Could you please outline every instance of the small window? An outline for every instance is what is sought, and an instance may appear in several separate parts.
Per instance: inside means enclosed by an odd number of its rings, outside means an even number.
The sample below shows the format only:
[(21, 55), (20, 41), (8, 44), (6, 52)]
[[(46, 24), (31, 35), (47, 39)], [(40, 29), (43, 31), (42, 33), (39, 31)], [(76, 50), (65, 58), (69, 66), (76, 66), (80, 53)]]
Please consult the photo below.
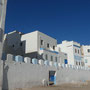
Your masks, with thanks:
[(53, 61), (53, 56), (51, 56), (51, 61)]
[(58, 50), (59, 51), (61, 51), (59, 47)]
[(86, 50), (89, 52), (87, 53), (90, 53), (90, 49)]
[(75, 49), (75, 53), (77, 53), (77, 49)]
[(55, 57), (55, 62), (57, 62), (57, 57)]
[(49, 42), (47, 45), (47, 48), (49, 48)]
[(46, 53), (45, 58), (47, 61), (48, 59), (48, 55)]
[(53, 50), (55, 50), (55, 46), (53, 46)]
[(21, 42), (20, 45), (21, 46), (24, 44)]
[(78, 65), (78, 62), (76, 60), (76, 65)]
[(78, 49), (78, 55), (80, 51)]
[(15, 47), (13, 44), (12, 47)]
[(41, 45), (43, 45), (43, 40), (41, 40)]

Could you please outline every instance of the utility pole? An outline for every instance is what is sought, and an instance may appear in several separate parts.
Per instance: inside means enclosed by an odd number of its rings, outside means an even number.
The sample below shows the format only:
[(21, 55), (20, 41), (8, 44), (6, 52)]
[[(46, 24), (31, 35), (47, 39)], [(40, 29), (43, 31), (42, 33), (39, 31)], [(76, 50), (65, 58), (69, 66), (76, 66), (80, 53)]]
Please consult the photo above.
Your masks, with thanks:
[(3, 44), (4, 40), (3, 42), (5, 28), (5, 22), (6, 14), (7, 0), (0, 0), (0, 90), (2, 90), (3, 76), (3, 62), (2, 58), (3, 48)]

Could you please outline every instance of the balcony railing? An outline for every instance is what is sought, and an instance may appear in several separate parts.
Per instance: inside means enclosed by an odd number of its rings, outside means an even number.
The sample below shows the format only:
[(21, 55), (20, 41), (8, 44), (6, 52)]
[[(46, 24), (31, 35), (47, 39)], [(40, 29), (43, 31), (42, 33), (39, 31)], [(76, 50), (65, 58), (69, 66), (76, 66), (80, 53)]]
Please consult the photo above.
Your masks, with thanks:
[(59, 52), (50, 50), (48, 50), (44, 48), (40, 48), (40, 50), (44, 50), (49, 52), (59, 54)]

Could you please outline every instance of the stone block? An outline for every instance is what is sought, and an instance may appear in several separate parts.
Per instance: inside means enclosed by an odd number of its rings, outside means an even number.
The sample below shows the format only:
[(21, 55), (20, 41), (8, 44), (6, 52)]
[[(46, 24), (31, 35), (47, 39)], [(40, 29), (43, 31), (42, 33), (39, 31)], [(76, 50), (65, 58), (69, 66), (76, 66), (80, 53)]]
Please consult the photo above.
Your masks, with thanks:
[(40, 65), (44, 65), (44, 61), (40, 59), (39, 62)]
[(27, 57), (24, 57), (24, 62), (27, 63), (31, 63), (31, 58)]
[(24, 58), (22, 56), (18, 55), (19, 56), (15, 56), (15, 61), (18, 62), (24, 62)]

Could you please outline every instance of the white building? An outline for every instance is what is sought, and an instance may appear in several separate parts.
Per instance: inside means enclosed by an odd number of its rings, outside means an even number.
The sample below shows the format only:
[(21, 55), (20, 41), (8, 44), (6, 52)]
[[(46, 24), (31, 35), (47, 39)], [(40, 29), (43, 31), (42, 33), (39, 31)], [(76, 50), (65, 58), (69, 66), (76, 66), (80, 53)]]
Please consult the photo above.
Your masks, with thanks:
[(83, 45), (82, 48), (82, 52), (84, 59), (85, 65), (86, 67), (90, 67), (90, 45)]
[(27, 55), (31, 55), (29, 56), (33, 58), (34, 57), (35, 57), (39, 59), (41, 59), (41, 58), (45, 60), (56, 61), (60, 60), (59, 59), (58, 54), (60, 54), (56, 51), (55, 50), (56, 46), (57, 48), (57, 40), (49, 36), (38, 31), (36, 31), (26, 34), (22, 35), (21, 41), (25, 41), (26, 42), (25, 49), (25, 54)]
[(57, 49), (57, 40), (45, 34), (38, 31), (30, 32), (32, 33), (22, 34), (23, 33), (16, 31), (12, 31), (14, 32), (11, 32), (5, 35), (4, 51), (4, 53), (8, 54), (9, 53), (15, 55), (20, 55), (32, 58), (34, 58), (46, 60), (57, 62), (59, 62), (63, 63), (65, 59), (66, 60), (67, 59), (67, 55), (66, 54), (61, 52), (58, 50)]
[(57, 46), (60, 48), (61, 52), (63, 52), (67, 54), (68, 64), (72, 65), (83, 66), (84, 64), (83, 58), (81, 52), (81, 48), (79, 43), (72, 41), (62, 41), (62, 43)]

